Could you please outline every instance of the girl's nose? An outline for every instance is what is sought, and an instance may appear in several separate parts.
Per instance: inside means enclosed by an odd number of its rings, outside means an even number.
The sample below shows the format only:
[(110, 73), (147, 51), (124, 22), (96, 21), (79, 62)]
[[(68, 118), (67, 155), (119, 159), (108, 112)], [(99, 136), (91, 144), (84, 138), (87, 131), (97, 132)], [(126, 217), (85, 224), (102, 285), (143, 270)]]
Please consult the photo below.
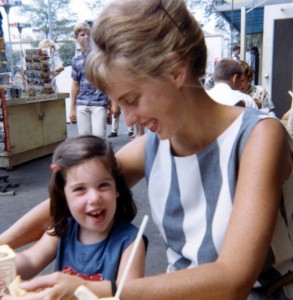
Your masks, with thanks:
[(97, 190), (93, 189), (89, 191), (88, 194), (88, 203), (91, 204), (95, 204), (99, 202), (100, 201), (101, 201), (100, 197), (100, 193)]

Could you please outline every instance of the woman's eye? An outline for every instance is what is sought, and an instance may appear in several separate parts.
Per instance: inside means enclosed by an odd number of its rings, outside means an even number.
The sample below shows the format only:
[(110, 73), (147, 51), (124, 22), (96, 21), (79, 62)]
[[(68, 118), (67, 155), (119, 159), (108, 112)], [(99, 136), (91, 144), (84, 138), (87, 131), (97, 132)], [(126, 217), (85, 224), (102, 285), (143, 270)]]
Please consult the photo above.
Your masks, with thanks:
[(138, 97), (132, 97), (134, 98), (125, 99), (125, 103), (128, 105), (132, 105), (135, 104), (138, 99)]

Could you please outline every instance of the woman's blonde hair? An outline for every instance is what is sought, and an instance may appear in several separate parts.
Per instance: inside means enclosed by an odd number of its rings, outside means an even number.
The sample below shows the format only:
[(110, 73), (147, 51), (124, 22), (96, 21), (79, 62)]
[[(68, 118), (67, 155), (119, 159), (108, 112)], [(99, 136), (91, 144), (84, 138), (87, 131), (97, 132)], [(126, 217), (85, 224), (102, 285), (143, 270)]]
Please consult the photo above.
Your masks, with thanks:
[(183, 0), (125, 0), (121, 1), (117, 0), (104, 9), (97, 20), (94, 24), (92, 32), (93, 43), (92, 50), (87, 59), (86, 74), (91, 83), (96, 86), (105, 91), (107, 90), (107, 84), (108, 72), (110, 65), (114, 65), (117, 71), (122, 68), (128, 72), (130, 76), (141, 76), (146, 75), (158, 78), (163, 78), (177, 65), (184, 64), (188, 65), (193, 78), (199, 78), (204, 76), (205, 72), (207, 56), (207, 51), (203, 32), (197, 22), (188, 10)]
[(56, 46), (54, 42), (48, 39), (45, 39), (39, 42), (39, 46), (37, 46), (41, 49), (48, 48), (56, 50)]

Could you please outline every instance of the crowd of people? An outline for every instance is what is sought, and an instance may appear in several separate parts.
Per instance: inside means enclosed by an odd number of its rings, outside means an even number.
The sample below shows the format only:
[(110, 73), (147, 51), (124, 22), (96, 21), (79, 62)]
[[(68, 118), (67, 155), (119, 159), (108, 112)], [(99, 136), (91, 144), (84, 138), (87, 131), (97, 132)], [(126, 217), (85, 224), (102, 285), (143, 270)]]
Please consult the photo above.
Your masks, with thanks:
[[(292, 170), (293, 142), (285, 128), (277, 118), (260, 110), (243, 83), (252, 84), (240, 61), (229, 58), (220, 60), (216, 66), (215, 89), (219, 83), (226, 93), (224, 99), (217, 99), (218, 93), (207, 92), (201, 81), (206, 71), (207, 51), (203, 30), (182, 0), (124, 0), (116, 0), (104, 8), (92, 27), (92, 46), (89, 52), (83, 54), (84, 74), (89, 84), (95, 87), (123, 111), (127, 126), (140, 125), (147, 132), (124, 146), (113, 156), (106, 141), (90, 136), (80, 137), (66, 142), (57, 148), (53, 157), (52, 170), (49, 187), (50, 197), (29, 212), (0, 236), (0, 242), (16, 248), (39, 239), (55, 239), (49, 257), (56, 255), (58, 238), (72, 268), (76, 269), (74, 255), (88, 257), (88, 248), (95, 247), (112, 235), (120, 236), (123, 226), (117, 225), (122, 220), (136, 232), (129, 224), (133, 217), (133, 205), (123, 207), (124, 192), (145, 177), (153, 221), (157, 226), (165, 243), (168, 266), (165, 274), (143, 277), (143, 263), (147, 242), (141, 242), (140, 253), (120, 296), (120, 300), (225, 299), (247, 299), (252, 300), (275, 299), (293, 299), (293, 174)], [(124, 247), (114, 238), (113, 248), (122, 247), (120, 264), (115, 265), (115, 275), (94, 281), (62, 272), (40, 276), (22, 284), (22, 288), (36, 292), (21, 299), (75, 299), (74, 292), (81, 285), (87, 286), (100, 298), (113, 296), (132, 241), (132, 236)], [(88, 272), (87, 276), (93, 276), (104, 272), (102, 267)], [(66, 249), (70, 243), (79, 245), (76, 251)], [(102, 257), (96, 257), (94, 262), (89, 258), (89, 263), (97, 266)], [(19, 298), (5, 295), (2, 300), (15, 300)], [(105, 262), (110, 269), (112, 256)], [(132, 215), (123, 220), (121, 213)], [(247, 97), (241, 96), (241, 88)], [(78, 255), (83, 247), (85, 253)], [(91, 145), (95, 140), (99, 145)]]

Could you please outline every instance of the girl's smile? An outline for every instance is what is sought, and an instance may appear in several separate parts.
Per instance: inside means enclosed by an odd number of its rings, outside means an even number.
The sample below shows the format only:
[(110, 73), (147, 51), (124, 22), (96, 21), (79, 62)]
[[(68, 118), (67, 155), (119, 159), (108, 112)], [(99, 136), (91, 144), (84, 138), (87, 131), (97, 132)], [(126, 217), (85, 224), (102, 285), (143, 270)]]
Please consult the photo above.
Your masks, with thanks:
[(116, 199), (119, 195), (116, 191), (116, 186), (113, 178), (100, 159), (90, 159), (79, 165), (72, 167), (67, 171), (66, 178), (65, 193), (69, 209), (72, 215), (80, 225), (79, 239), (84, 243), (95, 243), (105, 238), (110, 230), (113, 223), (116, 207)]

